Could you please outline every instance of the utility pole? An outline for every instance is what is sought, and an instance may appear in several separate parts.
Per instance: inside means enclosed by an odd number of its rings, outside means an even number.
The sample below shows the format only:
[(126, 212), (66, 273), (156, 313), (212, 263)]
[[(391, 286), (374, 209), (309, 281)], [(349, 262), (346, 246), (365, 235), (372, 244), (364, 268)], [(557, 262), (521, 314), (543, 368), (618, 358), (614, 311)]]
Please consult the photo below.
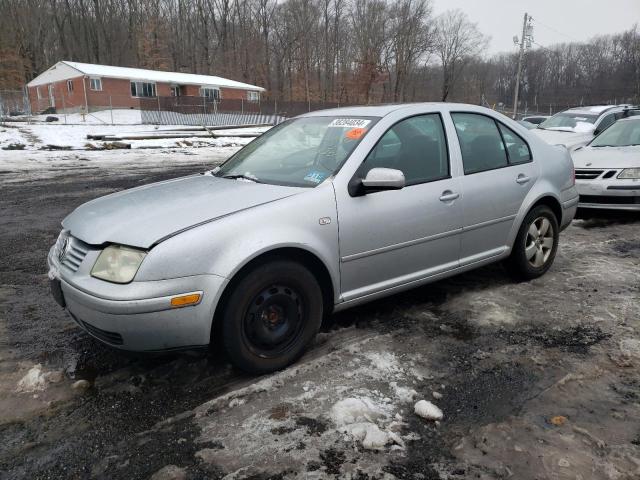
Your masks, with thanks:
[(532, 21), (532, 17), (525, 13), (524, 16), (522, 31), (522, 35), (519, 42), (517, 36), (514, 37), (514, 43), (519, 46), (519, 57), (514, 97), (513, 116), (514, 121), (517, 115), (519, 95), (523, 64), (524, 60), (524, 56), (526, 49), (531, 48), (532, 37), (533, 33)]

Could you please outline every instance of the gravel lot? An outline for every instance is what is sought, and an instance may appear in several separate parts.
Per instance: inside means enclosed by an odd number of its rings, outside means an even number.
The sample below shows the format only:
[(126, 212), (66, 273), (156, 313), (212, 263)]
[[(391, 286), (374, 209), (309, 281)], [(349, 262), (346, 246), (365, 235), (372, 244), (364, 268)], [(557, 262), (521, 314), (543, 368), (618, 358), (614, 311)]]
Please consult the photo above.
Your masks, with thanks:
[[(106, 348), (75, 327), (48, 294), (45, 254), (59, 232), (61, 219), (76, 206), (97, 196), (145, 183), (201, 171), (228, 156), (234, 149), (202, 149), (153, 152), (11, 152), (0, 156), (0, 354), (0, 478), (223, 478), (247, 478), (640, 479), (640, 215), (603, 215), (576, 221), (563, 233), (556, 263), (545, 277), (529, 283), (513, 283), (498, 264), (340, 313), (330, 318), (313, 346), (298, 364), (275, 375), (254, 379), (233, 369), (219, 352), (206, 357), (177, 356), (137, 357)], [(418, 399), (430, 400), (445, 413), (439, 423), (417, 417), (412, 408)]]

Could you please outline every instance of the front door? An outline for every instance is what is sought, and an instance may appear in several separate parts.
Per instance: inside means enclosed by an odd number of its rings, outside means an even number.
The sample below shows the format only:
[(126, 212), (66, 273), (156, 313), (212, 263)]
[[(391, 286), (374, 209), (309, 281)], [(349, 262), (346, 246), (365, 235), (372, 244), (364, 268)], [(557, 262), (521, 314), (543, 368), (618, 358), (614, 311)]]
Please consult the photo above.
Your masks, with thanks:
[(50, 107), (55, 108), (55, 101), (54, 88), (53, 84), (49, 84), (48, 87), (48, 91), (49, 97)]
[(532, 162), (531, 152), (526, 142), (510, 128), (486, 115), (462, 112), (451, 114), (459, 140), (464, 168), (464, 175), (460, 180), (465, 197), (463, 218), (464, 230), (461, 243), (460, 265), (466, 265), (499, 255), (508, 249), (508, 239), (515, 219), (526, 196), (538, 177), (537, 165)]
[(397, 123), (384, 134), (355, 174), (362, 179), (371, 168), (382, 167), (402, 170), (407, 183), (404, 189), (378, 192), (352, 197), (346, 189), (336, 192), (339, 223), (341, 286), (343, 300), (347, 301), (415, 281), (456, 267), (458, 263), (462, 220), (460, 204), (461, 193), (457, 179), (451, 178), (449, 156), (441, 116), (437, 114), (427, 114), (407, 118)]

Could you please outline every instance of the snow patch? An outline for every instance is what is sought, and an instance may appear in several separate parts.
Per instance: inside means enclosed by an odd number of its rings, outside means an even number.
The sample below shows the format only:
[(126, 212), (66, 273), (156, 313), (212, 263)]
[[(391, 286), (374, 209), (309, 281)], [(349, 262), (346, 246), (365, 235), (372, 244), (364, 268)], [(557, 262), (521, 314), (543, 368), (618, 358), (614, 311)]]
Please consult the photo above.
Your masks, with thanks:
[(400, 386), (395, 382), (391, 382), (390, 385), (396, 397), (403, 403), (407, 403), (412, 402), (418, 393), (413, 388)]
[(420, 400), (415, 404), (414, 409), (415, 413), (419, 416), (426, 419), (431, 420), (440, 420), (443, 418), (443, 414), (442, 410), (432, 403), (428, 401), (424, 400)]
[(330, 416), (333, 422), (338, 426), (342, 426), (365, 421), (371, 422), (386, 415), (384, 411), (370, 399), (366, 398), (347, 398), (339, 401), (331, 408)]
[(395, 443), (404, 448), (404, 443), (400, 436), (394, 433), (381, 430), (376, 424), (369, 422), (361, 422), (346, 426), (343, 430), (353, 438), (361, 442), (363, 447), (363, 448), (371, 450), (382, 450), (387, 444)]
[(388, 373), (398, 373), (403, 370), (400, 363), (397, 358), (395, 354), (388, 352), (366, 352), (364, 356), (373, 363), (377, 370), (382, 371)]
[(46, 374), (42, 370), (42, 366), (39, 363), (29, 370), (25, 376), (18, 382), (16, 392), (31, 392), (44, 390), (48, 382)]
[(374, 450), (381, 450), (391, 443), (404, 448), (404, 440), (395, 432), (381, 429), (377, 422), (388, 420), (389, 416), (384, 406), (377, 404), (368, 397), (362, 398), (347, 398), (339, 401), (333, 405), (329, 416), (337, 426), (338, 430), (346, 434), (351, 438), (360, 442), (365, 449)]

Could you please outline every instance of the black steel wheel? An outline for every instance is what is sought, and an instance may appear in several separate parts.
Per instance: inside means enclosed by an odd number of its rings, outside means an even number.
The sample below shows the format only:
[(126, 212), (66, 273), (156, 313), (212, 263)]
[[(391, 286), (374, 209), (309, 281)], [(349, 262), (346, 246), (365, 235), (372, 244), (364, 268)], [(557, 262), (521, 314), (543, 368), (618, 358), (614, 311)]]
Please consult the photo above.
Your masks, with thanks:
[(323, 303), (321, 290), (313, 274), (304, 266), (292, 261), (279, 260), (262, 264), (248, 272), (235, 284), (226, 304), (222, 326), (223, 344), (233, 363), (240, 368), (251, 373), (265, 373), (281, 369), (293, 362), (303, 353), (306, 346), (319, 330), (323, 314)]

